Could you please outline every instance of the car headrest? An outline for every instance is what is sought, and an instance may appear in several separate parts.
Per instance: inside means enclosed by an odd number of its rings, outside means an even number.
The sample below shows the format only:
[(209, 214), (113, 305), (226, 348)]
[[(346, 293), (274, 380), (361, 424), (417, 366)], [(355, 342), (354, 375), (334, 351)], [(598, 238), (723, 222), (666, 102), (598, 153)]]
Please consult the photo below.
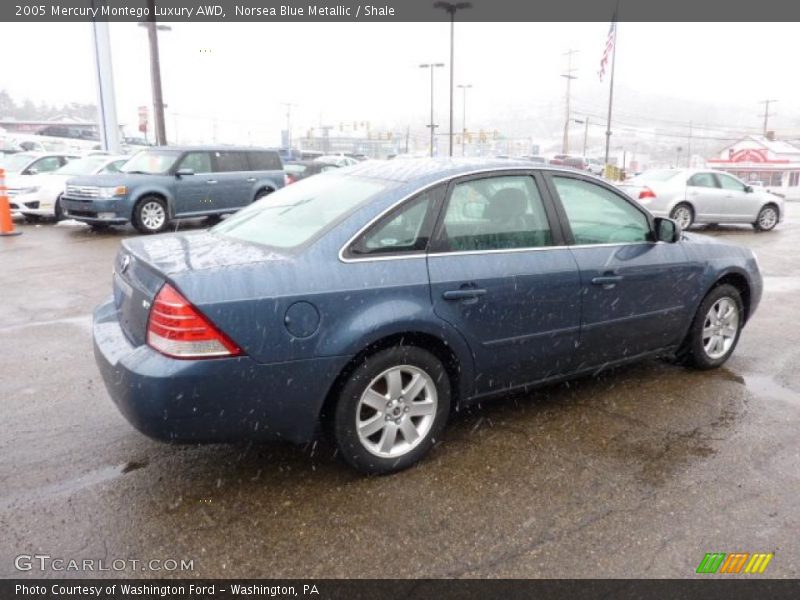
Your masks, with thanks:
[(495, 221), (501, 221), (522, 216), (526, 213), (527, 201), (526, 194), (521, 190), (513, 188), (504, 188), (495, 193), (484, 209), (483, 218)]

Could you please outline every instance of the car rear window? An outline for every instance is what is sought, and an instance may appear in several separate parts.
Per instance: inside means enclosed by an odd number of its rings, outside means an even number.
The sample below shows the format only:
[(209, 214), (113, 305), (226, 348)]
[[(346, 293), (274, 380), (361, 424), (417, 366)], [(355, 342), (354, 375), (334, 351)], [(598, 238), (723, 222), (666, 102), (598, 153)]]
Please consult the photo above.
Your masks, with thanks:
[(398, 184), (382, 180), (337, 176), (333, 174), (308, 178), (274, 192), (222, 222), (210, 231), (244, 241), (280, 248), (294, 248), (307, 242), (346, 215), (378, 194)]
[(277, 152), (263, 151), (248, 152), (251, 170), (259, 171), (282, 170), (283, 166), (280, 156)]

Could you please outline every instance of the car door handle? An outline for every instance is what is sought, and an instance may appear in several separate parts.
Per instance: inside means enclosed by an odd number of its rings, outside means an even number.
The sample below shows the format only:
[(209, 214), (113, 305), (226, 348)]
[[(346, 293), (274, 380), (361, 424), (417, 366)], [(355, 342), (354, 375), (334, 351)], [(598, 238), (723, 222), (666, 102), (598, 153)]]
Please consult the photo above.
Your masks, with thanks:
[(443, 292), (443, 299), (453, 301), (474, 299), (483, 296), (487, 293), (487, 289), (475, 288), (462, 288), (464, 289), (451, 290)]
[(606, 276), (601, 276), (592, 278), (591, 283), (595, 285), (603, 286), (609, 288), (613, 287), (618, 282), (622, 281), (623, 277), (618, 275), (610, 275)]
[(251, 178), (253, 177), (245, 179), (247, 182), (252, 183), (256, 181), (256, 178)]
[(209, 184), (217, 184), (218, 182), (219, 181), (215, 180), (211, 179), (213, 180), (207, 180), (206, 183)]

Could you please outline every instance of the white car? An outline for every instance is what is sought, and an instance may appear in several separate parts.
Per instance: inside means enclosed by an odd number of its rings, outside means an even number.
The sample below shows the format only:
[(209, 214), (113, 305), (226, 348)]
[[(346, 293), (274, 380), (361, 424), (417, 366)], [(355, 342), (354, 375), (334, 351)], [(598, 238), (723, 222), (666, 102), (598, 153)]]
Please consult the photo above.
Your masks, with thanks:
[(360, 162), (356, 159), (348, 156), (342, 155), (324, 155), (314, 159), (315, 162), (321, 162), (335, 165), (338, 167), (344, 167), (354, 165)]
[(0, 160), (0, 168), (5, 170), (7, 193), (9, 198), (12, 214), (20, 214), (17, 196), (29, 194), (38, 191), (38, 185), (35, 178), (40, 174), (52, 172), (62, 167), (77, 156), (72, 154), (40, 152), (21, 152), (3, 156)]
[(51, 217), (58, 221), (62, 219), (62, 210), (60, 204), (60, 198), (65, 190), (67, 180), (73, 177), (87, 175), (118, 173), (122, 165), (129, 160), (129, 156), (99, 154), (91, 154), (82, 158), (71, 161), (59, 169), (50, 173), (37, 175), (33, 177), (26, 193), (19, 193), (15, 198), (15, 203), (22, 214), (28, 218)]
[(761, 232), (771, 230), (784, 218), (784, 201), (781, 197), (748, 185), (732, 175), (720, 171), (689, 169), (661, 169), (647, 171), (617, 186), (656, 216), (673, 218), (684, 230), (696, 223), (714, 224), (725, 223), (748, 223)]

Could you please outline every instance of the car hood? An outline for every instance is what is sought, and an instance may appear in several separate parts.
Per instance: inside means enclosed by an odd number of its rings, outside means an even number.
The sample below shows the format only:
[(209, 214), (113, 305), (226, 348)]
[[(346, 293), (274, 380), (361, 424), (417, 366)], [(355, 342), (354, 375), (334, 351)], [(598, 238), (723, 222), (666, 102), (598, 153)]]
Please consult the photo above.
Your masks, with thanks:
[(239, 241), (206, 231), (172, 233), (149, 237), (132, 238), (124, 241), (122, 246), (138, 259), (147, 263), (165, 275), (172, 276), (194, 271), (240, 266), (269, 261), (287, 261), (289, 256), (258, 245)]

